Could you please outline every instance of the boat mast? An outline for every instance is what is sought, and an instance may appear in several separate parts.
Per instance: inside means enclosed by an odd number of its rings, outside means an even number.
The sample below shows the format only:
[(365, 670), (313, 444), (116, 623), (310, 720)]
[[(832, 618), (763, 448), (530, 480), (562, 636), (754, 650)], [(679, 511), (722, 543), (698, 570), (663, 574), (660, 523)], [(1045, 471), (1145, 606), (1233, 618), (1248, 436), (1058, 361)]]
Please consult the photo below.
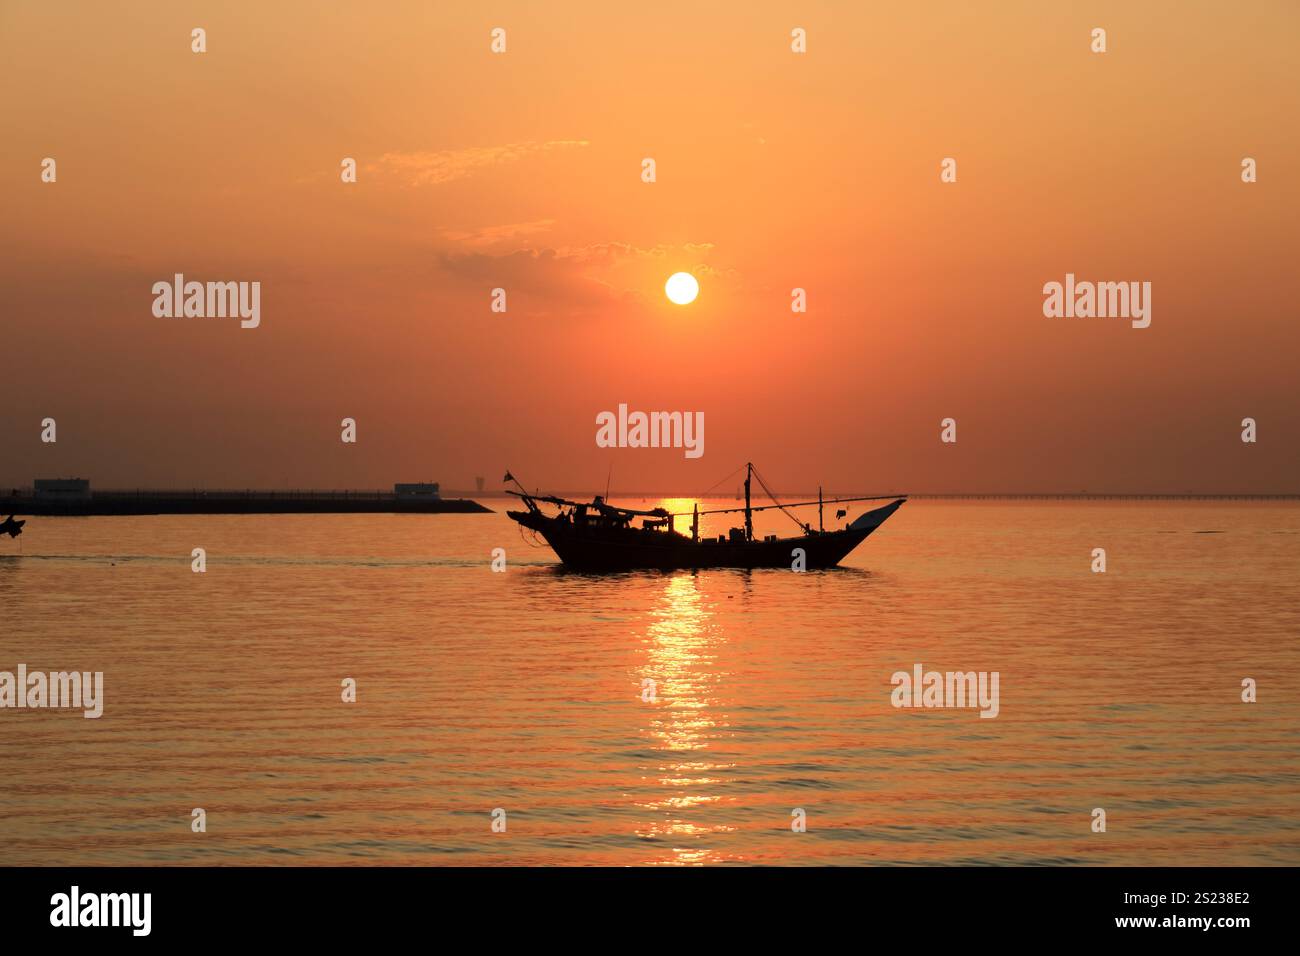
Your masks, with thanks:
[(823, 516), (822, 488), (819, 484), (818, 512), (819, 516), (819, 531), (824, 531)]
[(753, 469), (752, 462), (747, 462), (747, 472), (744, 484), (745, 500), (745, 537), (746, 541), (752, 541), (753, 537), (751, 500), (751, 478)]
[(698, 543), (699, 519), (698, 501), (694, 505), (692, 528), (692, 539), (694, 543)]

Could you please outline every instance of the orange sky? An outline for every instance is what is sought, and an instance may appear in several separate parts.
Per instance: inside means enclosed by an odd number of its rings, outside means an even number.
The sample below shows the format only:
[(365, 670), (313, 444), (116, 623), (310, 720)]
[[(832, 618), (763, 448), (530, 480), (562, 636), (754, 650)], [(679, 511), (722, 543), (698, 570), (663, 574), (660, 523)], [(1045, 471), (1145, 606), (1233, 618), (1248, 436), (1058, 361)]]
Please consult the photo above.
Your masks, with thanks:
[[(1300, 5), (1248, 4), (463, 3), (0, 3), (0, 292), (6, 370), (0, 384), (0, 486), (26, 485), (36, 476), (82, 474), (99, 486), (374, 487), (427, 478), (460, 488), (510, 468), (532, 486), (602, 488), (612, 463), (615, 489), (700, 492), (749, 458), (780, 488), (936, 491), (1300, 492), (1300, 405), (1295, 302)], [(226, 320), (154, 318), (151, 285), (181, 271), (187, 278), (262, 282), (261, 328)], [(1082, 279), (1152, 282), (1153, 322), (1044, 318), (1042, 286), (1070, 272)], [(618, 407), (705, 412), (707, 451), (598, 449), (594, 416)], [(661, 285), (677, 269), (696, 273), (703, 292), (688, 308), (667, 303)], [(359, 183), (340, 183), (340, 159), (357, 158)], [(790, 288), (808, 289), (808, 313), (790, 313)], [(1109, 53), (1089, 52), (1092, 27), (1107, 28)], [(939, 443), (941, 418), (958, 420), (958, 443)], [(507, 28), (508, 53), (491, 54), (489, 30)], [(358, 420), (358, 444), (339, 441), (341, 418)], [(1259, 183), (1239, 181), (1243, 156), (1258, 160)], [(958, 159), (958, 183), (938, 181), (944, 156)], [(790, 53), (790, 29), (808, 30), (808, 53)], [(490, 289), (507, 289), (509, 312), (490, 312)], [(208, 53), (190, 52), (192, 27), (208, 30)], [(1245, 416), (1259, 421), (1258, 444), (1239, 441)], [(57, 419), (58, 443), (41, 444), (40, 421)], [(58, 183), (39, 181), (45, 156), (57, 159)], [(641, 182), (641, 158), (656, 158), (658, 182)]]

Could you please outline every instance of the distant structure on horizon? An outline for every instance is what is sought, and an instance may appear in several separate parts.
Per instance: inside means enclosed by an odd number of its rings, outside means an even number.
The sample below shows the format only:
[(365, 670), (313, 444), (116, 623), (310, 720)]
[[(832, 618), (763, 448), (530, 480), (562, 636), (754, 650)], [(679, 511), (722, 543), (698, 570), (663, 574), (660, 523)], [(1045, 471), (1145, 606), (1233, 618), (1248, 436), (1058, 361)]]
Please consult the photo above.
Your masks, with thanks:
[(476, 492), (481, 494), (485, 489), (485, 478), (481, 476), (476, 476), (475, 478)]
[(36, 478), (33, 483), (34, 497), (43, 500), (63, 500), (68, 501), (89, 500), (91, 496), (89, 480), (80, 478), (56, 479), (44, 479)]
[(396, 514), (491, 513), (489, 509), (470, 499), (442, 498), (438, 482), (394, 483), (392, 491), (372, 490), (139, 489), (91, 490), (89, 479), (36, 479), (31, 489), (0, 490), (0, 513), (44, 516), (172, 515), (189, 514)]
[(423, 482), (419, 483), (394, 483), (394, 493), (397, 499), (402, 500), (419, 499), (417, 500), (440, 499), (440, 484), (436, 482)]

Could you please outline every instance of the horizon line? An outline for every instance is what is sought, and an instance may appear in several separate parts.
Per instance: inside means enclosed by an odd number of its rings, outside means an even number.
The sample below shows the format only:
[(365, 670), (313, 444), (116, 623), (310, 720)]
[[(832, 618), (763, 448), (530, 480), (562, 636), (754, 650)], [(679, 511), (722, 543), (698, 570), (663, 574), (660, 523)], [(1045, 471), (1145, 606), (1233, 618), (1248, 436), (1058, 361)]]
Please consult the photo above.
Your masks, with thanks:
[[(887, 490), (871, 492), (872, 496), (924, 499), (1147, 499), (1300, 500), (1300, 491), (1282, 492), (1235, 492), (1073, 491), (973, 491), (911, 492)], [(203, 487), (195, 486), (149, 487), (145, 486), (123, 487), (88, 488), (90, 495), (158, 494), (173, 496), (193, 493), (224, 494), (377, 495), (394, 495), (394, 488), (357, 488), (341, 489), (290, 487)], [(701, 500), (739, 498), (743, 496), (725, 493), (696, 494), (677, 492), (635, 490), (610, 492), (609, 500), (620, 498), (684, 498)], [(512, 497), (507, 488), (489, 489), (445, 488), (439, 491), (443, 498)], [(603, 491), (555, 489), (532, 493), (574, 497), (604, 495)], [(784, 497), (797, 497), (807, 500), (816, 499), (817, 491), (788, 490), (781, 493)], [(857, 491), (822, 491), (825, 498), (861, 496), (866, 493)], [(11, 486), (22, 497), (33, 496), (34, 486)], [(13, 497), (0, 491), (0, 500)], [(766, 500), (766, 495), (756, 494), (753, 498)]]

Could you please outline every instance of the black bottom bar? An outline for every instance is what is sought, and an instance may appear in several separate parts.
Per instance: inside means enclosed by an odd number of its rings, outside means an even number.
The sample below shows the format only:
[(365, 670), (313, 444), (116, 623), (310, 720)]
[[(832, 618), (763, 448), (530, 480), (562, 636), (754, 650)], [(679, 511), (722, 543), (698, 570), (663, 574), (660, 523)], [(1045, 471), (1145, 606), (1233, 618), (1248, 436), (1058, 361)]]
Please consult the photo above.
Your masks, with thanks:
[[(1278, 933), (1289, 924), (1295, 869), (614, 869), (175, 868), (171, 869), (35, 869), (0, 870), (0, 920), (6, 940), (34, 937), (75, 942), (157, 940), (168, 944), (285, 940), (301, 952), (307, 944), (433, 938), (472, 942), (521, 937), (535, 943), (587, 940), (614, 946), (621, 923), (628, 942), (684, 945), (717, 936), (735, 946), (742, 938), (795, 934), (810, 952), (821, 940), (895, 941), (904, 950), (950, 940), (981, 947), (1046, 938), (1123, 940), (1143, 945), (1206, 941), (1224, 947)], [(117, 919), (119, 926), (71, 926), (71, 914), (74, 885), (79, 905), (76, 921)], [(134, 935), (145, 926), (144, 896), (103, 898), (101, 894), (148, 894), (148, 936)]]

